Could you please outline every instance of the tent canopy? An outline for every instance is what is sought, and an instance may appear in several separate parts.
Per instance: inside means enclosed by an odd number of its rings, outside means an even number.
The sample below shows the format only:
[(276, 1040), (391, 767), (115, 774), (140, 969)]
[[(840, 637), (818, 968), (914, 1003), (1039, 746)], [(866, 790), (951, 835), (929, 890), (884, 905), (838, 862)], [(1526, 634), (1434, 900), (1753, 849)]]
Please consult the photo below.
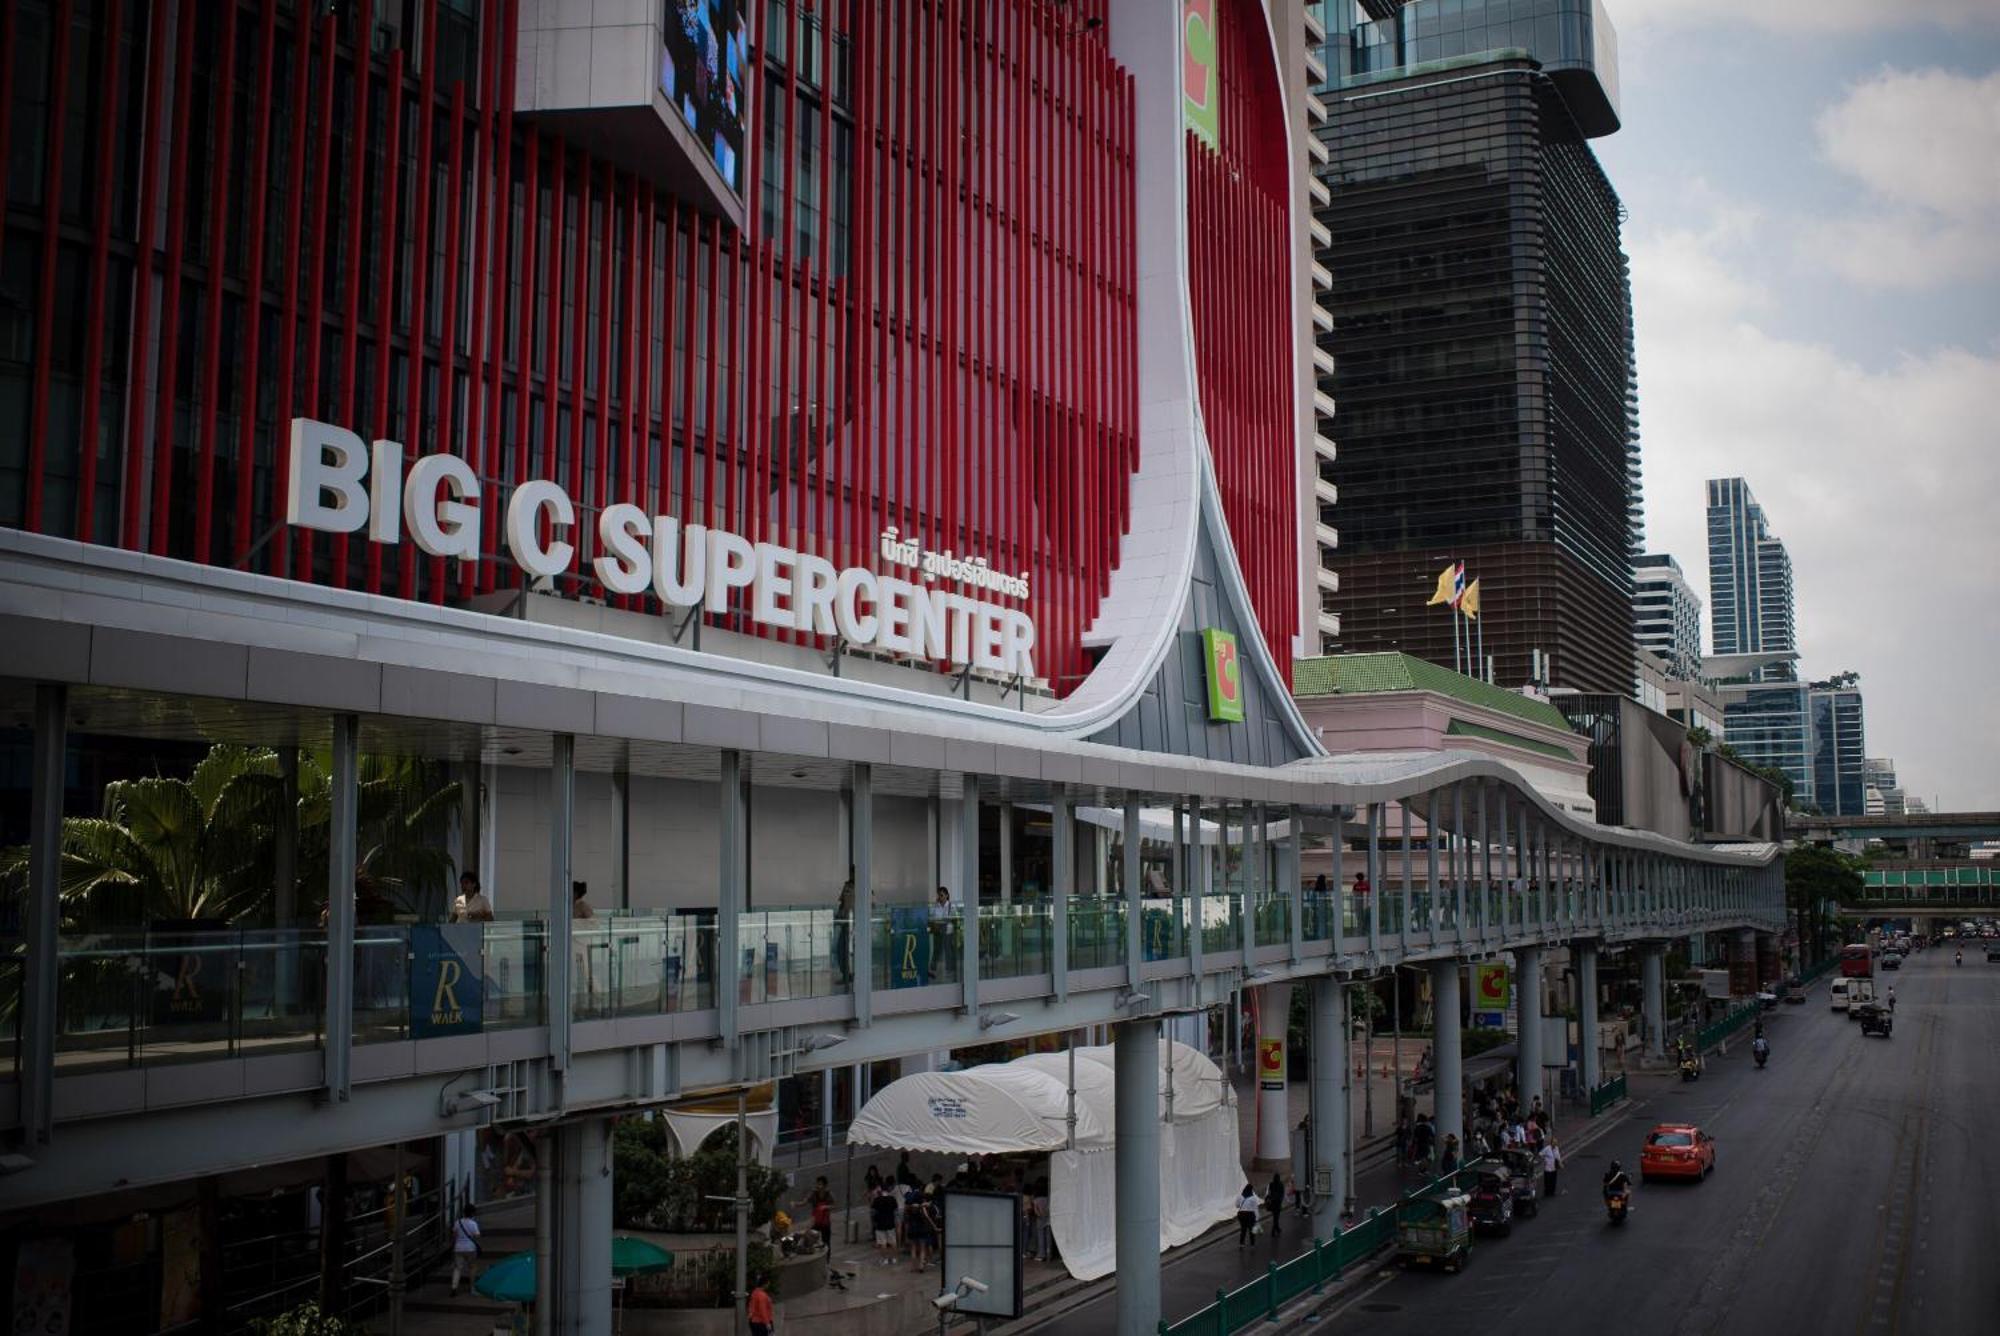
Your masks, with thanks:
[[(1059, 1150), (1067, 1145), (1069, 1102), (1069, 1054), (1034, 1054), (1006, 1063), (989, 1064), (954, 1073), (917, 1073), (894, 1082), (872, 1098), (849, 1127), (849, 1142), (891, 1149), (977, 1155)], [(1168, 1114), (1167, 1091), (1172, 1090), (1172, 1115), (1176, 1120), (1199, 1117), (1217, 1108), (1229, 1095), (1229, 1087), (1217, 1068), (1203, 1053), (1174, 1041), (1164, 1050), (1158, 1114), (1163, 1122)], [(1114, 1098), (1113, 1048), (1104, 1046), (1075, 1050), (1076, 1150), (1107, 1150), (1113, 1146)]]

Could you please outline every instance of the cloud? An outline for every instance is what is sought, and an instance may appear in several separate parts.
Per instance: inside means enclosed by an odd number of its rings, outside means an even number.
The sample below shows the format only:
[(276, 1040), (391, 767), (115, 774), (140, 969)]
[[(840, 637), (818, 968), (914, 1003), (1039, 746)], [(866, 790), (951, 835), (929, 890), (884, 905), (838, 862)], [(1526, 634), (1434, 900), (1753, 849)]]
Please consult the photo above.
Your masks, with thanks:
[(1933, 25), (1957, 30), (2000, 23), (2000, 6), (1985, 0), (1749, 0), (1606, 0), (1613, 25), (1619, 29), (1699, 27), (1720, 33), (1751, 24), (1788, 36), (1822, 33), (1855, 33)]
[(1746, 477), (1794, 557), (1803, 671), (1816, 677), (1851, 668), (1863, 674), (1868, 753), (1895, 757), (1913, 789), (1960, 807), (2000, 808), (2000, 770), (1989, 762), (2000, 742), (2000, 694), (1990, 690), (1988, 666), (2000, 658), (2000, 623), (1983, 614), (2000, 561), (2000, 531), (1991, 520), (1992, 499), (2000, 489), (2000, 458), (1989, 450), (1991, 406), (2000, 399), (2000, 351), (1953, 348), (1867, 361), (1771, 332), (1778, 306), (1754, 276), (1774, 237), (1697, 222), (1630, 236), (1635, 288), (1648, 523), (1652, 546), (1676, 554), (1699, 589), (1706, 592), (1705, 478)]
[(1798, 237), (1802, 253), (1850, 281), (1873, 289), (1919, 290), (1981, 279), (2000, 270), (2000, 249), (1991, 240), (2000, 222), (2000, 71), (1980, 78), (1934, 69), (1911, 71), (1887, 69), (1853, 86), (1815, 118), (1819, 158), (1863, 188), (1871, 209), (1803, 223)]

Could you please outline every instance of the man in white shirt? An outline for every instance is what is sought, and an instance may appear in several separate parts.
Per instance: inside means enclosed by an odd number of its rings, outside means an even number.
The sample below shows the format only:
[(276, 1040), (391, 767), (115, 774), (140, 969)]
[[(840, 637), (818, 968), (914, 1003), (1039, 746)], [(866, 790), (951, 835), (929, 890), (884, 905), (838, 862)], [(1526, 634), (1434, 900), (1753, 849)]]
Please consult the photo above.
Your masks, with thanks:
[(1557, 1177), (1562, 1157), (1553, 1134), (1544, 1141), (1540, 1155), (1544, 1173), (1543, 1197), (1553, 1198), (1557, 1193)]
[(476, 1208), (469, 1202), (452, 1226), (453, 1260), (450, 1287), (450, 1293), (455, 1296), (462, 1280), (468, 1283), (473, 1279), (476, 1259), (481, 1251), (479, 1241), (480, 1227), (476, 1219)]

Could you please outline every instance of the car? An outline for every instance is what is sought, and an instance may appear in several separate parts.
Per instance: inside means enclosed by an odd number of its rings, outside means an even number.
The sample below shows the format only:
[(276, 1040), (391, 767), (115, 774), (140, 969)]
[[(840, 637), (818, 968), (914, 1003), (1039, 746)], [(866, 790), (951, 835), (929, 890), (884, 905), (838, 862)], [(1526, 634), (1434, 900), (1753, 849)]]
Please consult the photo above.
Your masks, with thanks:
[(1836, 977), (1828, 987), (1830, 1009), (1836, 1011), (1846, 1011), (1849, 1004), (1850, 981), (1843, 977)]
[(1640, 1173), (1643, 1181), (1670, 1178), (1701, 1180), (1714, 1170), (1716, 1163), (1715, 1140), (1696, 1125), (1685, 1123), (1663, 1123), (1655, 1126), (1648, 1134), (1640, 1155)]
[(1988, 963), (1993, 963), (2000, 962), (2000, 945), (1989, 946), (1986, 952), (1986, 959)]
[(1881, 967), (1884, 971), (1901, 969), (1902, 957), (1898, 954), (1893, 952), (1883, 953), (1881, 960)]
[(1863, 1036), (1878, 1035), (1886, 1038), (1892, 1036), (1893, 1015), (1888, 1008), (1871, 1003), (1854, 1009), (1854, 1017), (1860, 1021), (1860, 1031)]

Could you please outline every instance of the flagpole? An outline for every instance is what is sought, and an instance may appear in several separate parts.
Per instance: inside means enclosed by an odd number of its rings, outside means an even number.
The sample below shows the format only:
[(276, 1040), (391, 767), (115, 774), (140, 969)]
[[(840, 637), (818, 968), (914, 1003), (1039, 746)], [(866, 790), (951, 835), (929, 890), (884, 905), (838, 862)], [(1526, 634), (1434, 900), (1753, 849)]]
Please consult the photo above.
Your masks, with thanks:
[(1483, 617), (1479, 620), (1477, 629), (1478, 659), (1478, 671), (1476, 675), (1491, 683), (1491, 675), (1487, 667), (1487, 663), (1483, 650)]

